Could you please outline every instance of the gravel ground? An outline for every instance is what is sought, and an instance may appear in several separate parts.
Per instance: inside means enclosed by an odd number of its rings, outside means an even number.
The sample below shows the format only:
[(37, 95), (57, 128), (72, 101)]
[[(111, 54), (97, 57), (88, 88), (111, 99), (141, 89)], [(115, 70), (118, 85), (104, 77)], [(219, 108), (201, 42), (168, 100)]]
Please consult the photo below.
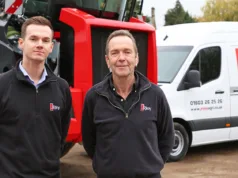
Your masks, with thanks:
[[(238, 178), (238, 142), (233, 142), (231, 143), (226, 143), (206, 146), (193, 148), (190, 149), (185, 159), (179, 162), (167, 163), (164, 168), (162, 172), (163, 178)], [(81, 145), (77, 144), (71, 150), (65, 157), (61, 159), (61, 168), (62, 178), (96, 178), (91, 166), (91, 161), (86, 155), (85, 151)]]

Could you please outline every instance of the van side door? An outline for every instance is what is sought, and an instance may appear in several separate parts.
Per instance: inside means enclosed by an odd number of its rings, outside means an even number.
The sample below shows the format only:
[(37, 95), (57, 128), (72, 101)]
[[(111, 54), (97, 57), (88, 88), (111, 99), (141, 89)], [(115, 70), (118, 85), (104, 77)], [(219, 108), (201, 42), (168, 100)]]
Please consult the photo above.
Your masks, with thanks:
[(228, 70), (230, 82), (230, 96), (231, 114), (231, 128), (230, 139), (238, 139), (238, 43), (234, 44), (233, 44), (227, 47), (227, 50)]
[[(200, 47), (194, 55), (195, 56), (192, 61), (182, 82), (179, 87), (179, 90), (184, 92), (185, 101), (185, 105), (189, 119), (190, 125), (192, 125), (193, 140), (192, 145), (198, 145), (212, 143), (227, 140), (229, 139), (229, 135), (230, 129), (227, 124), (229, 123), (230, 115), (229, 90), (229, 85), (227, 69), (227, 61), (225, 61), (225, 55), (223, 52), (223, 47), (220, 43), (212, 46), (206, 46)], [(189, 85), (187, 77), (190, 77), (190, 81), (194, 82), (188, 74), (192, 69), (196, 74), (200, 74), (200, 87), (199, 82), (195, 82), (197, 87), (192, 87), (192, 85)]]

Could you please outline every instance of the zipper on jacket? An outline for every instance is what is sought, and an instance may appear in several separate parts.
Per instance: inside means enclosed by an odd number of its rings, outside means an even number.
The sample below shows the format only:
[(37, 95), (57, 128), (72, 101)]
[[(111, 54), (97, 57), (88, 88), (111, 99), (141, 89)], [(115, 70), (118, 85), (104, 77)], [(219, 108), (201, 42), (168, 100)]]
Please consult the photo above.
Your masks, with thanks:
[(52, 80), (54, 79), (46, 81), (45, 81), (38, 86), (38, 88), (37, 88), (33, 85), (31, 86), (35, 87), (36, 94), (35, 95), (35, 111), (37, 115), (39, 111), (39, 109), (38, 100), (39, 88), (45, 85), (50, 82), (54, 82), (58, 80)]
[(117, 106), (112, 103), (109, 99), (107, 95), (104, 95), (97, 92), (99, 95), (106, 97), (111, 105), (116, 108), (120, 110), (125, 114), (125, 118), (128, 118), (128, 112), (127, 114), (124, 110)]
[(145, 88), (139, 92), (139, 97), (137, 101), (133, 103), (129, 109), (128, 110), (128, 115), (130, 111), (133, 107), (135, 105), (140, 101), (140, 97), (141, 93), (145, 91), (150, 88), (151, 85), (149, 85), (149, 86)]
[(36, 93), (35, 96), (35, 111), (37, 116), (38, 112), (38, 108), (39, 106), (37, 104), (37, 96), (39, 91), (38, 88), (35, 88)]
[(97, 92), (99, 95), (106, 97), (111, 105), (116, 108), (120, 110), (125, 114), (125, 118), (128, 118), (129, 116), (129, 112), (133, 107), (133, 106), (139, 102), (140, 101), (140, 97), (141, 93), (150, 88), (151, 85), (149, 85), (149, 86), (145, 88), (139, 92), (139, 97), (137, 101), (131, 105), (131, 106), (128, 110), (128, 112), (126, 112), (122, 109), (119, 107), (115, 105), (109, 100), (108, 96)]

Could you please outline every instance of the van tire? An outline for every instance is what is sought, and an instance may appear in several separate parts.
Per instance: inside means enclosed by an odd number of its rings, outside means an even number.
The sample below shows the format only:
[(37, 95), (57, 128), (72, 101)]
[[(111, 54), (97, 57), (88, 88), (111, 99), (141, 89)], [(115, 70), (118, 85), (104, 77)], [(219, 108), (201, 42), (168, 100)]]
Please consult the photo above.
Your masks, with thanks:
[(189, 146), (189, 139), (188, 134), (186, 130), (183, 125), (179, 124), (181, 123), (174, 123), (175, 135), (175, 141), (174, 146), (170, 154), (169, 158), (169, 162), (173, 162), (178, 161), (183, 159), (187, 153)]

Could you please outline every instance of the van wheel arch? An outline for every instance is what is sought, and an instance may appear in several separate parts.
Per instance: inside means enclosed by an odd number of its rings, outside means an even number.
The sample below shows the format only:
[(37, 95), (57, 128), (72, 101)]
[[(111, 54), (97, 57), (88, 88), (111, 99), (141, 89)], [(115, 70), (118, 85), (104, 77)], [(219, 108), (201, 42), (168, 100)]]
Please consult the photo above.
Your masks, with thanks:
[(191, 146), (192, 140), (193, 139), (192, 135), (192, 131), (191, 127), (188, 122), (181, 118), (174, 118), (173, 121), (174, 123), (178, 123), (182, 125), (186, 130), (188, 134), (189, 138), (189, 146)]
[[(188, 148), (191, 146), (192, 139), (192, 135), (191, 128), (189, 124), (189, 123), (184, 120), (180, 118), (174, 118), (173, 121), (174, 121), (174, 125), (176, 133), (175, 134), (177, 142), (175, 143), (182, 143), (176, 146), (178, 146), (173, 149), (173, 151), (176, 151), (176, 149), (180, 149), (179, 154), (177, 155), (171, 152), (171, 154), (168, 161), (171, 162), (182, 160), (187, 153)], [(179, 147), (181, 148), (178, 148)]]

